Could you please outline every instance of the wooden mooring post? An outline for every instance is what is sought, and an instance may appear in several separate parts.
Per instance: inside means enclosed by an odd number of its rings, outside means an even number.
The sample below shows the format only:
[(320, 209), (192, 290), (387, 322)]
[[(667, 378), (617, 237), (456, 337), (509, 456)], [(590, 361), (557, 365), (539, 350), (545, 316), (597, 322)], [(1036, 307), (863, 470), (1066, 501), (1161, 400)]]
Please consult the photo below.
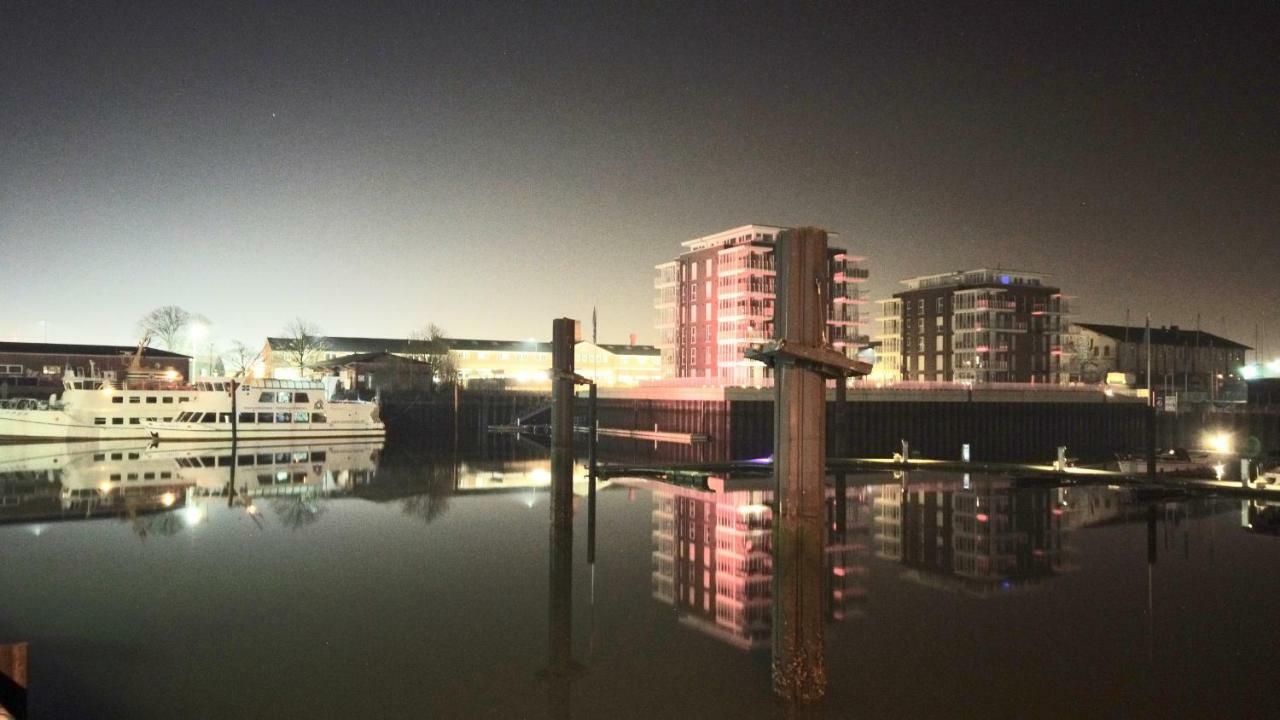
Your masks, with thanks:
[(27, 689), (28, 685), (28, 644), (23, 642), (11, 644), (0, 644), (0, 718), (11, 717), (21, 720), (28, 717)]
[(572, 656), (572, 595), (573, 515), (572, 505), (574, 388), (576, 377), (574, 370), (574, 346), (580, 339), (580, 327), (577, 321), (565, 317), (553, 320), (552, 359), (552, 395), (551, 514), (549, 552), (548, 618), (548, 715), (552, 717), (569, 717), (571, 682), (574, 667)]
[(826, 231), (814, 228), (803, 228), (782, 233), (774, 252), (777, 275), (777, 302), (774, 315), (774, 341), (747, 355), (774, 367), (775, 387), (774, 424), (774, 473), (776, 506), (773, 523), (774, 572), (773, 591), (772, 679), (775, 692), (787, 700), (806, 702), (823, 698), (827, 686), (824, 649), (824, 601), (823, 554), (825, 515), (826, 436), (826, 379), (868, 372), (870, 368), (834, 350), (825, 332), (830, 285)]

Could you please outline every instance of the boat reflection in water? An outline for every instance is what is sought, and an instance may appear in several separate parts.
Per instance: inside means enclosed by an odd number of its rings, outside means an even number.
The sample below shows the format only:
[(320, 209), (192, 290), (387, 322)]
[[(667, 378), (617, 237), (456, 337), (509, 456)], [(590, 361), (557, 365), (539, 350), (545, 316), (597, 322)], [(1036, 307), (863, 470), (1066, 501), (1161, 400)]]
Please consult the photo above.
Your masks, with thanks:
[[(337, 441), (282, 445), (268, 441), (238, 443), (234, 449), (201, 443), (173, 443), (139, 446), (135, 440), (73, 445), (0, 446), (0, 523), (43, 522), (111, 517), (133, 520), (139, 534), (171, 534), (207, 518), (204, 506), (214, 497), (239, 502), (256, 514), (255, 499), (289, 497), (307, 499), (350, 494), (369, 483), (377, 471), (382, 441)], [(318, 515), (318, 505), (299, 504), (301, 511), (282, 513), (286, 522), (306, 521)]]
[[(1132, 514), (1123, 494), (1103, 487), (1047, 488), (1015, 487), (1007, 477), (902, 473), (850, 476), (827, 485), (822, 596), (828, 622), (865, 617), (867, 611), (868, 583), (873, 570), (919, 585), (981, 598), (1032, 587), (1073, 568), (1068, 540), (1070, 532), (1091, 525), (1120, 521)], [(773, 493), (770, 480), (712, 478), (703, 486), (675, 485), (652, 480), (622, 480), (624, 484), (642, 486), (652, 491), (652, 597), (677, 609), (680, 622), (746, 651), (769, 646), (771, 642), (773, 565), (772, 514)]]

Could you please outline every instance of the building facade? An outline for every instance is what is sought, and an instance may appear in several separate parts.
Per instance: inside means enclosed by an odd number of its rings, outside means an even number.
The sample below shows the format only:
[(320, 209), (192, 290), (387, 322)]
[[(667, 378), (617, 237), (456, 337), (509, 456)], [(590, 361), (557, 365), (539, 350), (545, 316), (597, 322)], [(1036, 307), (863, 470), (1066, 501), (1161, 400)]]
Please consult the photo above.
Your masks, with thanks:
[[(663, 377), (672, 378), (701, 378), (709, 385), (750, 386), (762, 384), (768, 375), (765, 365), (745, 358), (745, 351), (772, 339), (776, 276), (773, 250), (779, 234), (788, 228), (762, 225), (747, 225), (683, 242), (684, 250), (676, 260), (657, 265), (655, 308)], [(826, 294), (830, 299), (827, 326), (831, 344), (851, 357), (867, 339), (861, 331), (862, 282), (869, 276), (860, 258), (833, 246), (829, 251), (830, 282)]]
[[(1236, 385), (1249, 347), (1206, 331), (1185, 329), (1175, 326), (1150, 328), (1151, 388), (1167, 392), (1188, 392), (1214, 395), (1226, 385)], [(1074, 324), (1066, 360), (1083, 382), (1103, 382), (1109, 373), (1125, 373), (1138, 386), (1146, 386), (1147, 365), (1146, 330), (1144, 326), (1133, 327), (1083, 322)]]
[(1070, 379), (1062, 363), (1064, 335), (1069, 331), (1069, 302), (1059, 289), (1048, 285), (1044, 274), (1006, 270), (977, 269), (902, 280), (907, 289), (879, 302), (879, 332), (876, 338), (881, 344), (873, 379), (958, 382), (1065, 382)]
[[(28, 385), (58, 385), (66, 370), (85, 376), (123, 379), (138, 348), (132, 346), (70, 344), (65, 343), (0, 342), (0, 384), (17, 386)], [(147, 347), (143, 349), (140, 361), (143, 368), (164, 371), (174, 371), (176, 376), (184, 379), (190, 377), (191, 357), (181, 354)]]
[[(331, 336), (326, 338), (307, 366), (320, 364), (349, 355), (384, 353), (424, 361), (440, 352), (441, 344), (446, 348), (459, 381), (464, 385), (479, 384), (497, 385), (511, 389), (544, 390), (550, 387), (551, 344), (546, 342), (447, 338), (437, 342), (420, 339)], [(661, 369), (659, 349), (648, 345), (579, 342), (575, 347), (575, 366), (579, 374), (596, 380), (601, 387), (630, 387), (660, 378)], [(297, 377), (302, 372), (284, 350), (289, 347), (289, 338), (268, 338), (254, 373), (269, 377)]]

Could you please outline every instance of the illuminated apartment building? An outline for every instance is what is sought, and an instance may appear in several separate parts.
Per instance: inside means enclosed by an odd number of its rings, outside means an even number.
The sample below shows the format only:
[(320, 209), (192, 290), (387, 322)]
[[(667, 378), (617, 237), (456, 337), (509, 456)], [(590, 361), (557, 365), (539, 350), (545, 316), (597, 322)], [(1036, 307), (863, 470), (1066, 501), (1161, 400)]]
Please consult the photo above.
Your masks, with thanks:
[[(786, 227), (747, 225), (683, 242), (684, 252), (675, 260), (656, 266), (656, 324), (660, 337), (663, 377), (703, 378), (708, 385), (735, 386), (761, 385), (766, 377), (766, 366), (744, 357), (745, 350), (771, 340), (775, 295), (774, 244)], [(834, 246), (829, 248), (831, 282), (825, 292), (829, 300), (827, 327), (831, 344), (852, 356), (867, 339), (860, 329), (863, 295), (860, 285), (869, 275), (860, 265), (863, 259)]]
[(1063, 360), (1064, 337), (1069, 331), (1067, 298), (1056, 288), (1047, 285), (1043, 274), (1005, 270), (980, 269), (913, 278), (902, 281), (907, 289), (879, 302), (880, 346), (874, 379), (892, 380), (976, 382), (1066, 382), (1069, 371)]

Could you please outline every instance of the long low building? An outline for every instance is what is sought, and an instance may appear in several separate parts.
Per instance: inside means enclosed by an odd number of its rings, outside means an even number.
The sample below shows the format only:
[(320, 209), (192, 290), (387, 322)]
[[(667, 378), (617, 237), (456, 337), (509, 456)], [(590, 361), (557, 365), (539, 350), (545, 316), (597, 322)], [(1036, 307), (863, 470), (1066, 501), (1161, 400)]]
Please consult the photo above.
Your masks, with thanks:
[[(424, 339), (330, 336), (324, 338), (305, 361), (308, 366), (344, 356), (373, 353), (387, 353), (422, 361), (438, 356), (444, 345), (460, 382), (465, 385), (491, 384), (512, 389), (544, 389), (550, 386), (551, 344), (547, 342), (450, 338), (434, 341)], [(580, 342), (575, 347), (575, 365), (579, 374), (595, 379), (601, 387), (628, 387), (659, 378), (662, 370), (660, 352), (657, 347), (647, 345)], [(290, 338), (268, 337), (254, 374), (275, 377), (298, 377), (302, 372), (297, 365), (297, 353), (289, 352), (293, 344)]]
[[(15, 385), (57, 385), (67, 370), (86, 376), (105, 377), (110, 379), (123, 378), (137, 350), (135, 346), (27, 342), (0, 342), (0, 384)], [(191, 358), (178, 353), (147, 347), (142, 352), (141, 365), (150, 370), (173, 371), (182, 378), (189, 378)]]

